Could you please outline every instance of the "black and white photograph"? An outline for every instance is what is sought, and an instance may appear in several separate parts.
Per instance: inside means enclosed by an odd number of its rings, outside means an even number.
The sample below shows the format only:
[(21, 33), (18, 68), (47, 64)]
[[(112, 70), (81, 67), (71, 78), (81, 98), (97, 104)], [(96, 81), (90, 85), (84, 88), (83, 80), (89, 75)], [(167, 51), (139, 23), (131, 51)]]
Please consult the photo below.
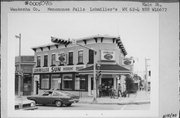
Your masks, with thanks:
[[(7, 113), (11, 117), (19, 117), (29, 115), (33, 117), (55, 117), (59, 116), (64, 117), (105, 117), (125, 117), (138, 117), (142, 116), (147, 117), (158, 117), (160, 113), (161, 97), (162, 86), (167, 87), (167, 83), (162, 85), (162, 72), (167, 72), (161, 70), (164, 61), (161, 55), (167, 52), (160, 52), (164, 48), (161, 44), (163, 40), (161, 36), (161, 18), (158, 13), (146, 12), (145, 13), (139, 12), (123, 13), (125, 12), (116, 12), (118, 9), (111, 7), (111, 9), (106, 7), (97, 7), (92, 6), (88, 7), (69, 7), (73, 12), (67, 12), (68, 8), (62, 6), (58, 10), (66, 10), (67, 13), (63, 12), (29, 12), (11, 12), (7, 14), (6, 28), (7, 32), (6, 53), (7, 60), (6, 65), (7, 70), (6, 73), (7, 88), (6, 92), (7, 100)], [(165, 113), (161, 117), (165, 118), (178, 116), (178, 113)], [(94, 12), (82, 12), (88, 9)], [(52, 10), (52, 5), (46, 8)], [(11, 6), (9, 10), (16, 9)], [(32, 3), (27, 1), (25, 5)], [(53, 9), (57, 11), (57, 6)], [(104, 10), (107, 12), (102, 12)], [(105, 10), (110, 10), (110, 12)], [(179, 92), (177, 96), (179, 97)]]

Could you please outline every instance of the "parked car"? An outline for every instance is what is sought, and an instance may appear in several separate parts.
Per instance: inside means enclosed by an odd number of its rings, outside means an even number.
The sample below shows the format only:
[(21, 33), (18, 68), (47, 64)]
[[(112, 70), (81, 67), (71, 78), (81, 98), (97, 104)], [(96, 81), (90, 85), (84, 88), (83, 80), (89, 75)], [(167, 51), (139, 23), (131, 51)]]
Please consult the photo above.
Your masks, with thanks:
[(72, 103), (76, 103), (79, 102), (79, 96), (74, 95), (68, 92), (56, 90), (47, 90), (49, 91), (44, 91), (44, 93), (40, 95), (35, 95), (27, 97), (27, 99), (35, 101), (36, 104), (49, 105), (47, 104), (56, 105), (58, 107), (60, 107), (64, 105), (67, 106), (71, 106)]
[(33, 100), (29, 100), (26, 98), (20, 97), (16, 97), (15, 100), (15, 110), (21, 109), (22, 110), (32, 110), (37, 109), (37, 107), (34, 101)]

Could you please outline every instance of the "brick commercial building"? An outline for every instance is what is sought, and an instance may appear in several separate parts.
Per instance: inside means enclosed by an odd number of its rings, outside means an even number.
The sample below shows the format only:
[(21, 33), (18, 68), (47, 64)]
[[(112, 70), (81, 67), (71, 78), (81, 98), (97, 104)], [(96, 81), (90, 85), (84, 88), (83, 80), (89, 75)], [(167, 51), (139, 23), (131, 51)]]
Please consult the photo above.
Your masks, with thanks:
[[(94, 59), (97, 66), (96, 69), (96, 75), (98, 76), (96, 80), (97, 85), (104, 85), (108, 92), (108, 88), (113, 87), (117, 89), (118, 84), (125, 79), (125, 74), (131, 74), (130, 70), (122, 66), (122, 62), (125, 57), (127, 53), (119, 37), (102, 36), (98, 35), (99, 36), (94, 36), (85, 38), (77, 39), (76, 43), (80, 45), (75, 45), (69, 40), (65, 40), (53, 37), (51, 37), (52, 44), (48, 45), (33, 47), (35, 60), (36, 63), (33, 69), (34, 83), (33, 81), (34, 87), (34, 94), (42, 93), (40, 92), (51, 89), (59, 89), (65, 91), (69, 91), (75, 94), (83, 96), (93, 96), (93, 67)], [(96, 52), (94, 56), (94, 49)], [(86, 47), (91, 49), (84, 48)]]

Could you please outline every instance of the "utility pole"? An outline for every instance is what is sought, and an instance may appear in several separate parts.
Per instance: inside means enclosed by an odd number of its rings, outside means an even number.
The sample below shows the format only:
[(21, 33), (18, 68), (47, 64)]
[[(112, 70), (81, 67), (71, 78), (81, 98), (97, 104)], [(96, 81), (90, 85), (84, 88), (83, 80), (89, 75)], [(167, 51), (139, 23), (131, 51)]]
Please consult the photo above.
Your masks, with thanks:
[(19, 39), (19, 64), (18, 77), (18, 96), (21, 97), (21, 72), (22, 74), (21, 69), (21, 34), (17, 35), (14, 36)]
[(75, 43), (77, 45), (85, 48), (93, 51), (94, 58), (93, 65), (93, 103), (96, 103), (97, 101), (97, 94), (96, 81), (96, 69), (95, 56), (97, 52), (93, 49), (90, 48), (86, 46), (80, 45), (82, 44), (77, 44), (76, 41), (72, 41), (74, 45)]
[(93, 82), (94, 86), (93, 87), (94, 91), (93, 96), (93, 103), (96, 103), (97, 102), (97, 98), (96, 85), (96, 69), (95, 56), (96, 52), (97, 51), (93, 50), (94, 57), (93, 66)]
[(148, 76), (148, 67), (149, 65), (147, 63), (148, 60), (151, 60), (149, 58), (145, 58), (145, 89), (147, 92), (148, 88), (148, 82), (147, 84), (148, 80), (147, 82)]

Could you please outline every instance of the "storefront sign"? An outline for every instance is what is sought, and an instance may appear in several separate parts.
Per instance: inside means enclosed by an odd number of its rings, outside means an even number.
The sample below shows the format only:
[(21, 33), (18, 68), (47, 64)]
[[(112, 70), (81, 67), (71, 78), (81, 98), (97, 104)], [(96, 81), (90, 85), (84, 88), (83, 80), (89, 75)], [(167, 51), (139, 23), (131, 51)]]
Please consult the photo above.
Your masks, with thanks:
[(84, 64), (83, 66), (78, 66), (76, 67), (76, 71), (81, 69), (85, 68)]
[(115, 59), (115, 51), (107, 50), (101, 50), (101, 60), (112, 61), (116, 60)]
[(51, 67), (51, 71), (49, 72), (61, 72), (61, 67)]
[(44, 68), (35, 68), (33, 69), (33, 73), (45, 73), (49, 72), (49, 69), (51, 68), (46, 67)]
[(74, 70), (73, 66), (70, 67), (66, 66), (68, 67), (63, 67), (63, 71), (73, 71)]
[(35, 68), (33, 69), (33, 73), (49, 73), (64, 72), (74, 72), (80, 69), (85, 68), (85, 65), (77, 65), (73, 66), (59, 66), (49, 67)]

